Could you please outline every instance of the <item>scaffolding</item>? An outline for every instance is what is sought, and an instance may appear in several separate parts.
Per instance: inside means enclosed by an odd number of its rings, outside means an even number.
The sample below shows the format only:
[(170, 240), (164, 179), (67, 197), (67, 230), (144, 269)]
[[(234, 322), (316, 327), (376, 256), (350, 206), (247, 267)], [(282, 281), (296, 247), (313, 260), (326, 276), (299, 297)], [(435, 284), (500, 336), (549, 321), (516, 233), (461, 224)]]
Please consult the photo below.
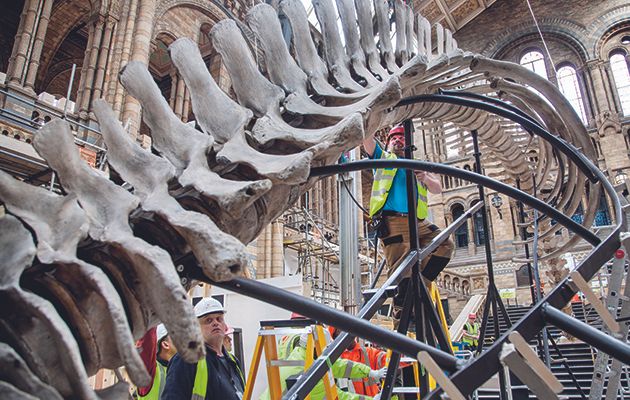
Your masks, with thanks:
[[(294, 207), (286, 212), (283, 216), (285, 230), (283, 244), (285, 251), (289, 249), (297, 252), (297, 273), (302, 273), (304, 283), (309, 286), (312, 298), (321, 303), (337, 308), (341, 306), (340, 276), (339, 271), (340, 258), (339, 227), (335, 224), (320, 217), (307, 208)], [(361, 235), (358, 239), (359, 253), (358, 257), (362, 288), (369, 287), (372, 282), (375, 271), (374, 249), (366, 235)]]

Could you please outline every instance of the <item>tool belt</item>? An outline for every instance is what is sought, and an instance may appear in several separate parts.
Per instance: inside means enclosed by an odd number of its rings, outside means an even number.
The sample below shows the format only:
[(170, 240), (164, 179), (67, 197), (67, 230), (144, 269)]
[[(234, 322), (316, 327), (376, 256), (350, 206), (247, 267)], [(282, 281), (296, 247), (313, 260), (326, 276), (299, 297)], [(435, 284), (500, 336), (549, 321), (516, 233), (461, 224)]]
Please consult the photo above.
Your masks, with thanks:
[(389, 229), (387, 225), (386, 221), (381, 212), (373, 216), (369, 224), (369, 230), (376, 233), (376, 237), (380, 239), (384, 238), (389, 236)]

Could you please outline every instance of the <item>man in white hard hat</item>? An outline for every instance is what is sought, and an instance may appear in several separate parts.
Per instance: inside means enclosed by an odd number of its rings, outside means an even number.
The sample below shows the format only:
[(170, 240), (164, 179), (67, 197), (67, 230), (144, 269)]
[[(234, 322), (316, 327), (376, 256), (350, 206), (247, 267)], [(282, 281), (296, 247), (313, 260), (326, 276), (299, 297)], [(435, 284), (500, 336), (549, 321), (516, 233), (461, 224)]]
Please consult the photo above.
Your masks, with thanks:
[(168, 371), (165, 389), (160, 400), (238, 400), (242, 398), (246, 381), (235, 357), (226, 351), (223, 346), (223, 341), (227, 330), (227, 326), (224, 320), (225, 311), (222, 304), (213, 298), (203, 298), (194, 308), (195, 314), (199, 321), (205, 344), (206, 357), (195, 364), (186, 363), (178, 354), (171, 361)]
[(162, 324), (158, 324), (157, 328), (150, 329), (138, 343), (141, 357), (143, 360), (146, 368), (152, 378), (151, 385), (144, 387), (138, 387), (138, 399), (158, 400), (164, 389), (167, 373), (167, 368), (170, 360), (177, 352), (176, 348), (168, 334), (166, 327)]

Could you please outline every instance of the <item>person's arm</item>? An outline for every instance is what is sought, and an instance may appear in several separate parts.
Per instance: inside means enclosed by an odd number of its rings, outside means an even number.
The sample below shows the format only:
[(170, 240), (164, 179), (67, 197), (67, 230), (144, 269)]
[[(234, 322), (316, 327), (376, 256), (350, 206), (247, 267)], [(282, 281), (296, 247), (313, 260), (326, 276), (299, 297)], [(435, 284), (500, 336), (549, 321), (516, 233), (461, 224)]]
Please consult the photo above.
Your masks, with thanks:
[(375, 140), (373, 135), (364, 140), (363, 142), (363, 146), (366, 152), (370, 158), (373, 158), (375, 150), (377, 145), (376, 140)]
[(196, 364), (190, 364), (185, 362), (179, 355), (176, 355), (170, 360), (163, 392), (159, 400), (190, 400), (192, 394), (196, 369)]
[(440, 194), (442, 191), (442, 186), (439, 177), (431, 173), (424, 171), (414, 171), (418, 181), (422, 182), (427, 188), (430, 193), (435, 194)]
[(157, 339), (156, 328), (152, 328), (145, 333), (145, 334), (136, 344), (137, 349), (139, 350), (140, 356), (151, 379), (151, 381), (149, 385), (145, 387), (138, 387), (138, 394), (141, 396), (145, 396), (150, 392), (155, 378), (156, 372)]

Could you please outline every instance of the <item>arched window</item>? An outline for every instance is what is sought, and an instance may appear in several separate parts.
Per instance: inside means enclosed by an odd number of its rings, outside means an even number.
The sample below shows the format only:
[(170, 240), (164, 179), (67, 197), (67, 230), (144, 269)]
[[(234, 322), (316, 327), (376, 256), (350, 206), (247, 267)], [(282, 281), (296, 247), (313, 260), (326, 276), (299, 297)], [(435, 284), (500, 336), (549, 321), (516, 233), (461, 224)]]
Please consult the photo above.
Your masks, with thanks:
[[(454, 232), (455, 240), (455, 244), (457, 248), (464, 248), (468, 246), (468, 235), (467, 222), (465, 222)], [(460, 204), (454, 204), (451, 208), (451, 212), (454, 222), (458, 218), (464, 213), (464, 207)]]
[(528, 52), (522, 56), (519, 63), (526, 68), (547, 79), (548, 78), (545, 61), (543, 55), (540, 51), (534, 50)]
[(515, 272), (517, 287), (525, 287), (530, 285), (529, 278), (528, 266), (529, 265), (525, 264), (515, 271)]
[(610, 56), (610, 64), (615, 84), (621, 105), (622, 111), (624, 116), (630, 115), (630, 74), (627, 62), (623, 53), (616, 52)]
[(565, 96), (581, 119), (583, 123), (587, 123), (586, 113), (584, 107), (581, 90), (580, 91), (576, 70), (570, 66), (563, 66), (558, 70), (557, 74), (560, 91)]

